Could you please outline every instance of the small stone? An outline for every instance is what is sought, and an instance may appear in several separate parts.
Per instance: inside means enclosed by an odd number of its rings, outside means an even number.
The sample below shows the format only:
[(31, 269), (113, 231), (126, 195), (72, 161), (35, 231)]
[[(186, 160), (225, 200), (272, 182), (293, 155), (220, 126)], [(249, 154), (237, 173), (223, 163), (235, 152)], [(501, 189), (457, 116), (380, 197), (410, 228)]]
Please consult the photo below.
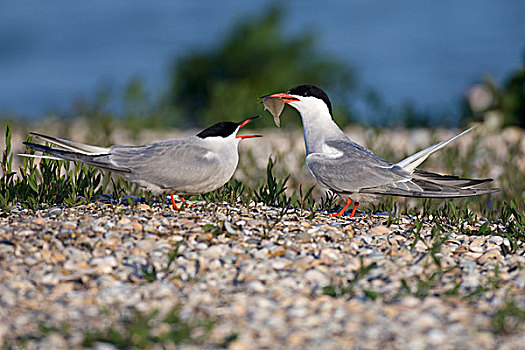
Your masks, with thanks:
[(121, 225), (126, 225), (131, 223), (131, 221), (128, 217), (124, 217), (118, 221), (118, 224)]
[(55, 273), (49, 273), (45, 275), (44, 276), (40, 281), (42, 284), (51, 285), (56, 285), (59, 281), (59, 276)]
[(68, 348), (67, 343), (63, 336), (60, 334), (56, 333), (52, 333), (46, 337), (42, 340), (41, 347), (44, 349), (64, 349)]
[(310, 242), (312, 239), (312, 235), (310, 233), (306, 232), (302, 232), (296, 236), (297, 240), (302, 243), (306, 242)]
[(467, 252), (462, 255), (465, 256), (475, 260), (481, 257), (484, 254), (481, 252)]
[(152, 240), (141, 240), (136, 243), (136, 248), (140, 250), (141, 252), (148, 253), (152, 251), (155, 247), (155, 242)]
[(503, 242), (504, 238), (500, 236), (490, 236), (488, 240), (489, 242), (494, 244), (499, 245), (503, 244)]
[(389, 234), (390, 230), (388, 227), (384, 226), (380, 225), (382, 226), (377, 226), (372, 228), (368, 231), (370, 235), (384, 235)]
[(133, 229), (134, 230), (138, 231), (142, 231), (142, 225), (136, 222), (132, 222), (131, 225)]
[(425, 330), (430, 329), (436, 326), (439, 322), (436, 318), (429, 314), (425, 313), (423, 313), (418, 316), (412, 323), (412, 327), (418, 330)]
[(195, 249), (200, 250), (204, 250), (208, 249), (208, 245), (205, 243), (201, 243), (203, 242), (199, 243), (198, 243), (195, 245)]
[(47, 213), (52, 216), (58, 216), (62, 214), (62, 209), (58, 207), (53, 207), (48, 210)]
[(67, 221), (65, 222), (61, 225), (62, 230), (63, 229), (75, 229), (77, 225), (76, 226), (76, 222), (68, 221)]
[(257, 280), (253, 280), (255, 281), (251, 281), (247, 284), (247, 288), (257, 293), (264, 293), (266, 289), (264, 285), (259, 281)]
[(253, 343), (248, 341), (240, 340), (236, 340), (229, 344), (228, 349), (231, 350), (242, 350), (249, 349), (253, 347)]
[(159, 231), (157, 227), (153, 225), (149, 224), (147, 224), (143, 226), (143, 228), (144, 232), (148, 233), (152, 233), (154, 234), (158, 232)]
[(304, 335), (300, 333), (296, 332), (297, 333), (292, 333), (288, 338), (288, 344), (292, 346), (293, 347), (299, 347), (303, 345), (305, 341), (306, 340)]
[(415, 244), (415, 250), (418, 252), (425, 252), (429, 249), (428, 248), (425, 244), (425, 243), (420, 240)]
[(478, 262), (482, 264), (484, 264), (490, 261), (497, 261), (502, 259), (502, 257), (500, 249), (491, 249), (478, 258)]
[(13, 245), (0, 244), (0, 255), (3, 257), (7, 256), (14, 253), (15, 251), (15, 246)]
[(38, 225), (45, 225), (46, 223), (46, 219), (45, 219), (41, 217), (38, 217), (32, 220), (33, 224)]
[(209, 247), (208, 247), (201, 252), (201, 256), (206, 257), (212, 259), (217, 259), (223, 256), (223, 247), (219, 245), (213, 245)]
[(19, 231), (14, 234), (17, 236), (32, 236), (36, 234), (36, 232), (32, 230), (26, 229), (28, 230), (25, 230)]
[(281, 270), (285, 268), (288, 265), (285, 259), (273, 259), (271, 263), (271, 267), (276, 270)]
[(305, 273), (304, 278), (306, 280), (312, 283), (316, 286), (321, 287), (328, 285), (330, 282), (329, 278), (322, 272), (316, 269), (310, 269)]
[(96, 269), (98, 273), (110, 273), (113, 269), (115, 267), (119, 264), (115, 257), (111, 256), (106, 256), (104, 257), (100, 257), (94, 258), (91, 260), (90, 265), (92, 266)]
[(484, 251), (485, 250), (484, 247), (483, 247), (486, 241), (486, 237), (478, 237), (471, 242), (469, 246), (469, 250), (476, 253), (480, 253)]
[(139, 203), (141, 204), (138, 204), (136, 208), (138, 209), (147, 211), (151, 210), (151, 207), (148, 205), (143, 203)]
[(404, 297), (401, 301), (401, 304), (408, 307), (412, 308), (415, 307), (420, 304), (420, 300), (417, 298), (410, 296), (406, 296), (408, 297)]
[(233, 234), (238, 234), (241, 232), (232, 226), (232, 224), (228, 221), (224, 221), (224, 227), (228, 233)]

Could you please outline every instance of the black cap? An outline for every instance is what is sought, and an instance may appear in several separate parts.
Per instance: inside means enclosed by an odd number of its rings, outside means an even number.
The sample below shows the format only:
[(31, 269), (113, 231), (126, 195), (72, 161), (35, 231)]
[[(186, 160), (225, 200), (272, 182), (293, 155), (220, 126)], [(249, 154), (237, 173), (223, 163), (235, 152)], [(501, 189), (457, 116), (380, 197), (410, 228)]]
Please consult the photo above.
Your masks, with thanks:
[(215, 137), (219, 136), (225, 138), (233, 134), (237, 129), (240, 125), (247, 122), (259, 117), (260, 116), (254, 116), (256, 117), (251, 117), (244, 120), (240, 122), (220, 122), (213, 125), (205, 129), (196, 135), (196, 136), (200, 138)]

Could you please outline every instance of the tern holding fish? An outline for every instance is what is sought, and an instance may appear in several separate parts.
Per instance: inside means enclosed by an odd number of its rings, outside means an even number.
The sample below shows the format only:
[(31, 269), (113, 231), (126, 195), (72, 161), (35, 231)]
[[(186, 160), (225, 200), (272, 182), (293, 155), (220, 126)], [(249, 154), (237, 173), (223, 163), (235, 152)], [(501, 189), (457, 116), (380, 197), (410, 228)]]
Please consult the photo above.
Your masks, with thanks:
[(239, 122), (221, 122), (207, 128), (196, 135), (181, 139), (154, 143), (142, 146), (127, 146), (117, 145), (109, 147), (94, 146), (34, 133), (30, 134), (55, 146), (49, 146), (28, 142), (24, 143), (33, 149), (52, 155), (52, 156), (26, 154), (20, 154), (27, 157), (47, 158), (76, 161), (106, 169), (123, 175), (127, 180), (158, 194), (163, 193), (170, 194), (174, 209), (181, 210), (175, 204), (173, 194), (178, 194), (184, 202), (183, 195), (200, 194), (212, 191), (222, 186), (229, 181), (237, 167), (239, 158), (238, 153), (238, 145), (242, 139), (258, 137), (261, 135), (237, 135), (240, 129), (258, 116)]
[(350, 217), (354, 216), (356, 210), (360, 202), (375, 201), (378, 196), (386, 195), (412, 197), (431, 198), (467, 197), (497, 192), (498, 189), (477, 188), (478, 185), (492, 181), (492, 179), (468, 179), (455, 176), (438, 174), (416, 169), (429, 156), (471, 130), (471, 128), (450, 139), (431, 146), (395, 164), (388, 162), (364, 147), (350, 140), (335, 123), (332, 116), (332, 106), (328, 95), (320, 88), (310, 85), (300, 85), (284, 93), (276, 93), (261, 97), (263, 104), (272, 114), (277, 124), (285, 103), (294, 108), (301, 114), (306, 151), (306, 164), (309, 170), (318, 183), (334, 192), (347, 201), (344, 207), (332, 216), (341, 216), (354, 200), (354, 206)]

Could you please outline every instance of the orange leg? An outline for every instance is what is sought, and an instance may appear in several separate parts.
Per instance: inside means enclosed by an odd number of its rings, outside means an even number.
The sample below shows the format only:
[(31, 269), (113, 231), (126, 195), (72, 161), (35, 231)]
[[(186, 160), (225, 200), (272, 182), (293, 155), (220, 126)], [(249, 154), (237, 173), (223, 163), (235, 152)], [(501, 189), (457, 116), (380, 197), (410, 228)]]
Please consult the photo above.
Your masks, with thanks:
[[(337, 213), (330, 214), (330, 216), (334, 217), (337, 216), (343, 216), (346, 210), (349, 206), (351, 204), (351, 200), (352, 199), (348, 198), (344, 207)], [(351, 213), (349, 217), (354, 217), (356, 211), (359, 204), (358, 202), (355, 202)]]
[[(352, 199), (348, 198), (344, 207), (337, 213), (330, 214), (330, 216), (334, 217), (337, 216), (343, 216), (345, 211), (351, 203), (351, 200)], [(355, 206), (354, 207), (355, 209)]]
[(182, 203), (178, 208), (176, 205), (175, 200), (173, 194), (174, 193), (170, 193), (170, 195), (172, 203), (173, 209), (178, 211), (182, 210), (185, 200), (182, 196), (180, 196)]
[(356, 202), (355, 201), (353, 209), (350, 216), (348, 217), (354, 217), (354, 215), (359, 204), (360, 203)]

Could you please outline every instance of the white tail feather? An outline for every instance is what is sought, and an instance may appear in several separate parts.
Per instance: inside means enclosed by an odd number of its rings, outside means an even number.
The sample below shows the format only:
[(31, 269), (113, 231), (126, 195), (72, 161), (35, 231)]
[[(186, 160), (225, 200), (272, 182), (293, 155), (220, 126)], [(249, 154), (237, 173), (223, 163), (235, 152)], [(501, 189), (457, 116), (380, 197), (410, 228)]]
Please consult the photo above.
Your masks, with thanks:
[(44, 155), (28, 154), (16, 154), (19, 156), (31, 158), (45, 159), (58, 160), (63, 160), (62, 158), (51, 156)]
[(418, 152), (395, 164), (410, 173), (411, 173), (432, 154), (439, 150), (443, 148), (453, 141), (474, 129), (477, 126), (473, 126), (448, 140), (438, 143)]
[(66, 149), (86, 155), (90, 155), (107, 154), (110, 149), (105, 147), (94, 146), (63, 139), (48, 136), (35, 133), (30, 134), (41, 139), (62, 147)]

